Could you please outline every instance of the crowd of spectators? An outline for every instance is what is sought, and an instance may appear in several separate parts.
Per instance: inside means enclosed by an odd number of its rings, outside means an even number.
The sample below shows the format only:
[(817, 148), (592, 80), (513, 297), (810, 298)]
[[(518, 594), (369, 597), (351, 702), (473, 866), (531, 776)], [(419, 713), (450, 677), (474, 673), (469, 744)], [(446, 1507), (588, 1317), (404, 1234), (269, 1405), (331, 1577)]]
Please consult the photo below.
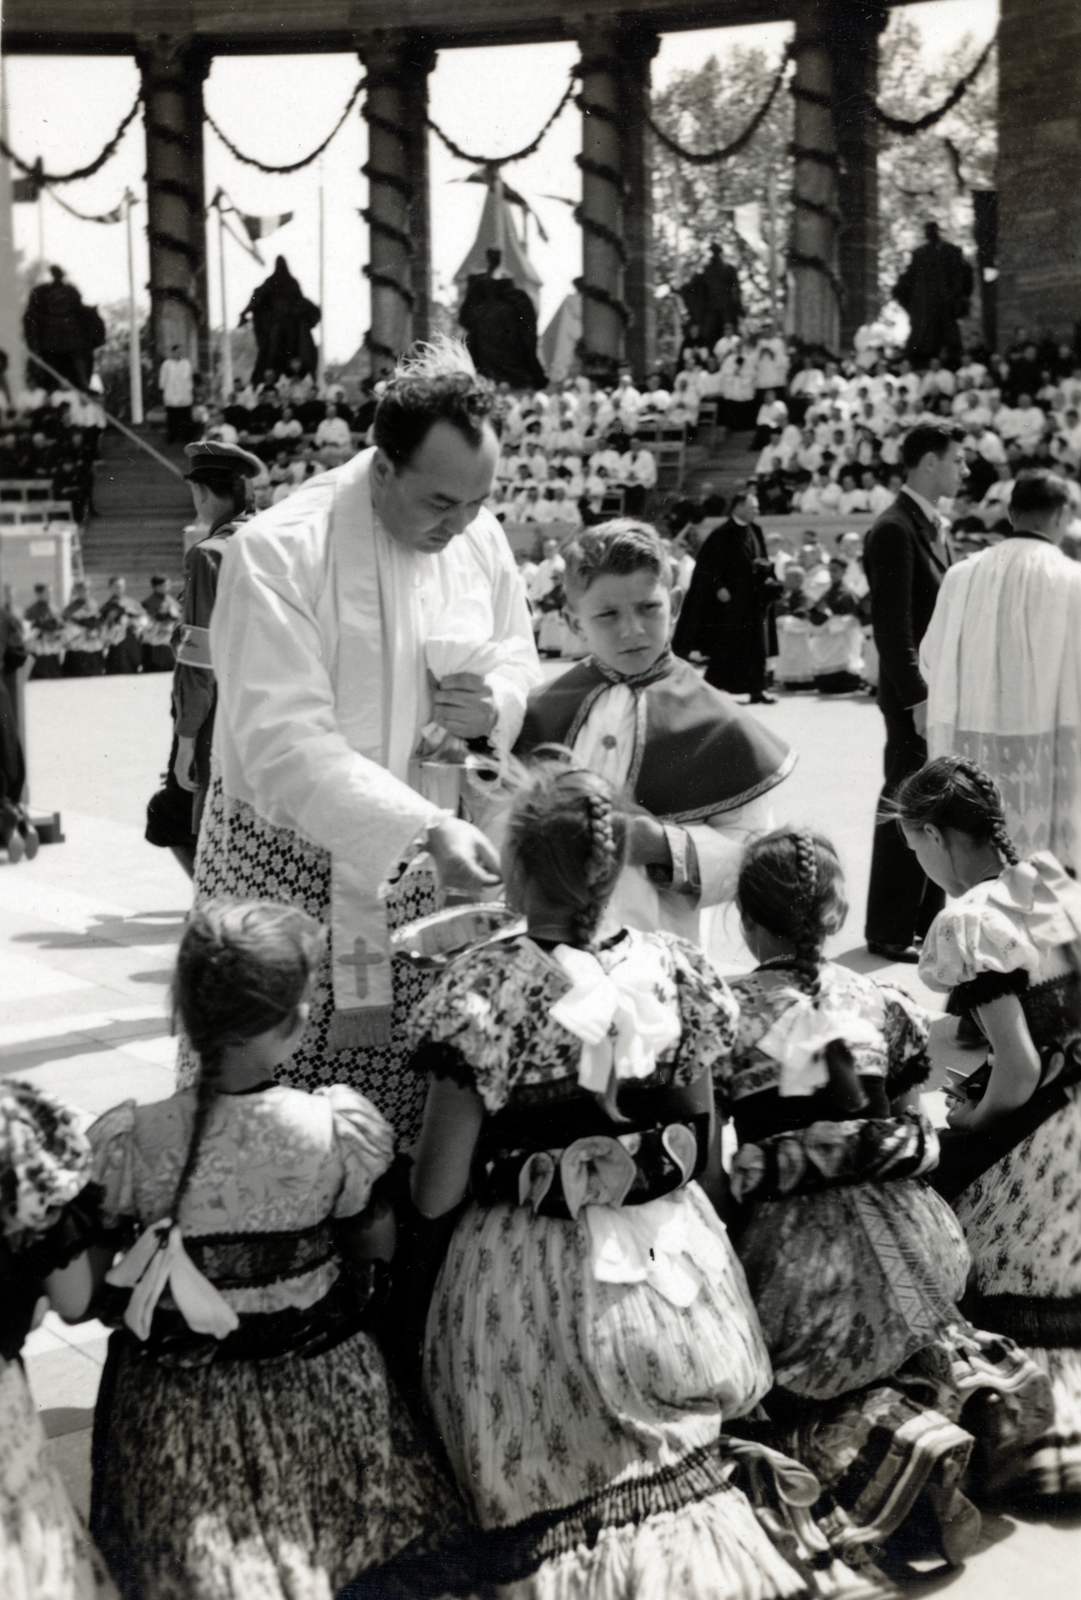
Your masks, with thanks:
[(18, 398), (18, 402), (0, 409), (0, 483), (33, 483), (49, 486), (51, 500), (69, 503), (74, 521), (80, 524), (93, 509), (94, 464), (105, 425), (105, 415), (97, 399), (59, 388), (50, 393), (31, 383)]
[(94, 595), (92, 580), (80, 579), (73, 583), (70, 599), (62, 607), (55, 602), (49, 583), (34, 584), (34, 600), (21, 615), (5, 600), (5, 615), (20, 644), (20, 649), (33, 659), (32, 678), (80, 677), (172, 670), (175, 664), (174, 639), (182, 614), (169, 577), (156, 574), (150, 581), (150, 593), (140, 602), (129, 596), (125, 577), (117, 574), (108, 580), (108, 593), (100, 600)]
[(974, 350), (953, 364), (933, 358), (922, 372), (895, 352), (870, 348), (841, 363), (800, 361), (782, 386), (765, 395), (755, 417), (755, 477), (761, 509), (770, 514), (797, 512), (801, 517), (877, 515), (894, 500), (902, 481), (901, 446), (905, 435), (917, 424), (946, 424), (960, 429), (968, 473), (964, 491), (953, 508), (953, 523), (977, 535), (1000, 527), (1017, 472), (1033, 468), (1052, 468), (1068, 478), (1081, 511), (1081, 360), (1073, 345), (1031, 340), (1022, 330), (1004, 357)]
[(364, 445), (378, 399), (374, 390), (364, 392), (357, 404), (350, 406), (340, 383), (319, 384), (294, 361), (289, 372), (281, 374), (267, 373), (262, 381), (237, 379), (228, 403), (219, 408), (196, 407), (197, 435), (243, 446), (267, 464), (266, 479), (255, 484), (255, 509), (262, 509), (285, 498), (312, 476), (344, 463)]

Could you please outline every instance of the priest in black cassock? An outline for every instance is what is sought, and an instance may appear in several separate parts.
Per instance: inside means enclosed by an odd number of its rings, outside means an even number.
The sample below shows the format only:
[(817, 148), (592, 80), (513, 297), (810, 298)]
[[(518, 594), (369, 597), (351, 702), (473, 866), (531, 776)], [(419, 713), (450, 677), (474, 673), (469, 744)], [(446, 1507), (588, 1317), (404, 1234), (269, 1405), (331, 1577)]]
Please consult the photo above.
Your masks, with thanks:
[(766, 691), (769, 618), (773, 601), (781, 591), (768, 556), (762, 531), (754, 520), (759, 508), (753, 488), (747, 487), (736, 496), (726, 520), (708, 536), (699, 553), (674, 634), (673, 650), (685, 659), (706, 658), (706, 681), (719, 689), (749, 695), (751, 703), (773, 703)]

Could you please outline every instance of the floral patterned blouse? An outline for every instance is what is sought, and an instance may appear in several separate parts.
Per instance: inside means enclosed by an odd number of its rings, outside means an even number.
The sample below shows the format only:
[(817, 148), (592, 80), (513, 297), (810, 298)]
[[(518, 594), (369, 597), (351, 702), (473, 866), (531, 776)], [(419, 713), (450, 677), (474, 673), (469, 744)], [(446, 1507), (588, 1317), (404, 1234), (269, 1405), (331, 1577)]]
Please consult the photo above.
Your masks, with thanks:
[[(329, 1219), (352, 1217), (366, 1208), (374, 1181), (392, 1164), (393, 1130), (371, 1102), (347, 1086), (335, 1085), (309, 1093), (277, 1084), (261, 1092), (218, 1096), (212, 1107), (179, 1220), (186, 1239), (301, 1232)], [(129, 1100), (103, 1114), (88, 1132), (94, 1155), (94, 1178), (105, 1190), (103, 1206), (107, 1226), (130, 1219), (141, 1229), (171, 1214), (172, 1201), (188, 1146), (196, 1097), (191, 1089), (142, 1107)], [(222, 1290), (236, 1312), (267, 1312), (312, 1305), (326, 1294), (340, 1272), (336, 1259), (297, 1276), (256, 1287)]]
[[(577, 1083), (582, 1043), (550, 1015), (550, 1008), (572, 988), (568, 978), (552, 956), (525, 934), (482, 945), (454, 960), (416, 1010), (409, 1035), (414, 1051), (427, 1044), (448, 1045), (463, 1063), (488, 1112), (493, 1114), (515, 1099), (543, 1098), (547, 1086), (555, 1093)], [(620, 963), (631, 944), (648, 946), (656, 956), (656, 998), (677, 1014), (681, 1034), (675, 1046), (659, 1054), (652, 1082), (681, 1085), (692, 1083), (706, 1070), (722, 1073), (734, 1040), (738, 1008), (727, 985), (695, 946), (671, 934), (626, 930), (597, 946), (594, 953), (607, 973)]]
[[(887, 1096), (892, 1099), (926, 1077), (930, 1016), (903, 989), (875, 980), (834, 963), (825, 962), (820, 971), (821, 995), (837, 1010), (845, 1012), (864, 1024), (849, 1045), (859, 1074), (884, 1078)], [(718, 1107), (722, 1114), (743, 1098), (779, 1087), (782, 1065), (759, 1044), (786, 1012), (805, 995), (791, 969), (763, 968), (732, 981), (732, 988), (740, 1007), (737, 1041), (730, 1056), (721, 1060), (713, 1071)]]

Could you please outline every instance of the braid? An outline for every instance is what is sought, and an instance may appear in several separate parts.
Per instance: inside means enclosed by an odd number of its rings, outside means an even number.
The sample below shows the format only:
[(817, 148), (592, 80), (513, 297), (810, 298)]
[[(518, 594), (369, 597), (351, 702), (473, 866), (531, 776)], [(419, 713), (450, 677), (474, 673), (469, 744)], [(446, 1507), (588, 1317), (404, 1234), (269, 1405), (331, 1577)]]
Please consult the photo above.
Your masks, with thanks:
[(217, 1081), (220, 1069), (218, 1060), (207, 1058), (202, 1061), (196, 1088), (196, 1102), (186, 1155), (174, 1193), (171, 1212), (174, 1225), (179, 1223), (180, 1210), (195, 1171), (202, 1141), (217, 1094)]
[(799, 901), (798, 921), (794, 930), (796, 949), (795, 963), (806, 992), (816, 999), (820, 991), (821, 930), (817, 907), (818, 874), (817, 859), (814, 841), (806, 830), (793, 832), (792, 838), (795, 854)]
[(962, 759), (957, 762), (957, 770), (965, 775), (986, 804), (989, 814), (989, 834), (991, 842), (1008, 865), (1016, 865), (1019, 860), (1018, 852), (1007, 830), (1001, 795), (997, 785), (986, 771), (970, 760)]
[(587, 938), (591, 936), (612, 883), (619, 856), (613, 825), (613, 809), (610, 799), (602, 793), (591, 791), (586, 794), (586, 807), (590, 838), (590, 853), (586, 868), (586, 882), (594, 902), (594, 909), (590, 926), (587, 931)]

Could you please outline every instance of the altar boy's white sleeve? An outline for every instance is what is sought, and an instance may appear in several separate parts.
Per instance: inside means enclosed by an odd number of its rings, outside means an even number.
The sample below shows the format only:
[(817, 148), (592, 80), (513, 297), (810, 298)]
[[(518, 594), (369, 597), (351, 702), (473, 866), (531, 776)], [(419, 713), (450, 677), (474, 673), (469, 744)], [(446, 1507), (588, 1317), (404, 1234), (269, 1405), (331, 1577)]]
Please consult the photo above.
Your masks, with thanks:
[(718, 813), (706, 822), (689, 826), (685, 830), (696, 853), (700, 890), (698, 904), (701, 909), (734, 901), (740, 864), (745, 847), (752, 837), (771, 831), (775, 825), (771, 796), (767, 793), (735, 810)]
[[(284, 517), (267, 526), (252, 525), (230, 540), (223, 562), (210, 632), (218, 699), (215, 745), (227, 796), (248, 800), (266, 821), (292, 830), (363, 869), (374, 890), (406, 846), (443, 813), (378, 763), (353, 750), (340, 731), (329, 665), (334, 643), (324, 637), (316, 612), (330, 501), (323, 508), (306, 503), (304, 528), (287, 526)], [(382, 727), (382, 705), (372, 707), (373, 728)]]
[(524, 585), (505, 535), (494, 516), (485, 509), (466, 532), (487, 579), (493, 614), (493, 639), (498, 660), (484, 675), (492, 690), (498, 717), (491, 738), (500, 749), (510, 750), (521, 731), (529, 691), (541, 683), (542, 674)]

